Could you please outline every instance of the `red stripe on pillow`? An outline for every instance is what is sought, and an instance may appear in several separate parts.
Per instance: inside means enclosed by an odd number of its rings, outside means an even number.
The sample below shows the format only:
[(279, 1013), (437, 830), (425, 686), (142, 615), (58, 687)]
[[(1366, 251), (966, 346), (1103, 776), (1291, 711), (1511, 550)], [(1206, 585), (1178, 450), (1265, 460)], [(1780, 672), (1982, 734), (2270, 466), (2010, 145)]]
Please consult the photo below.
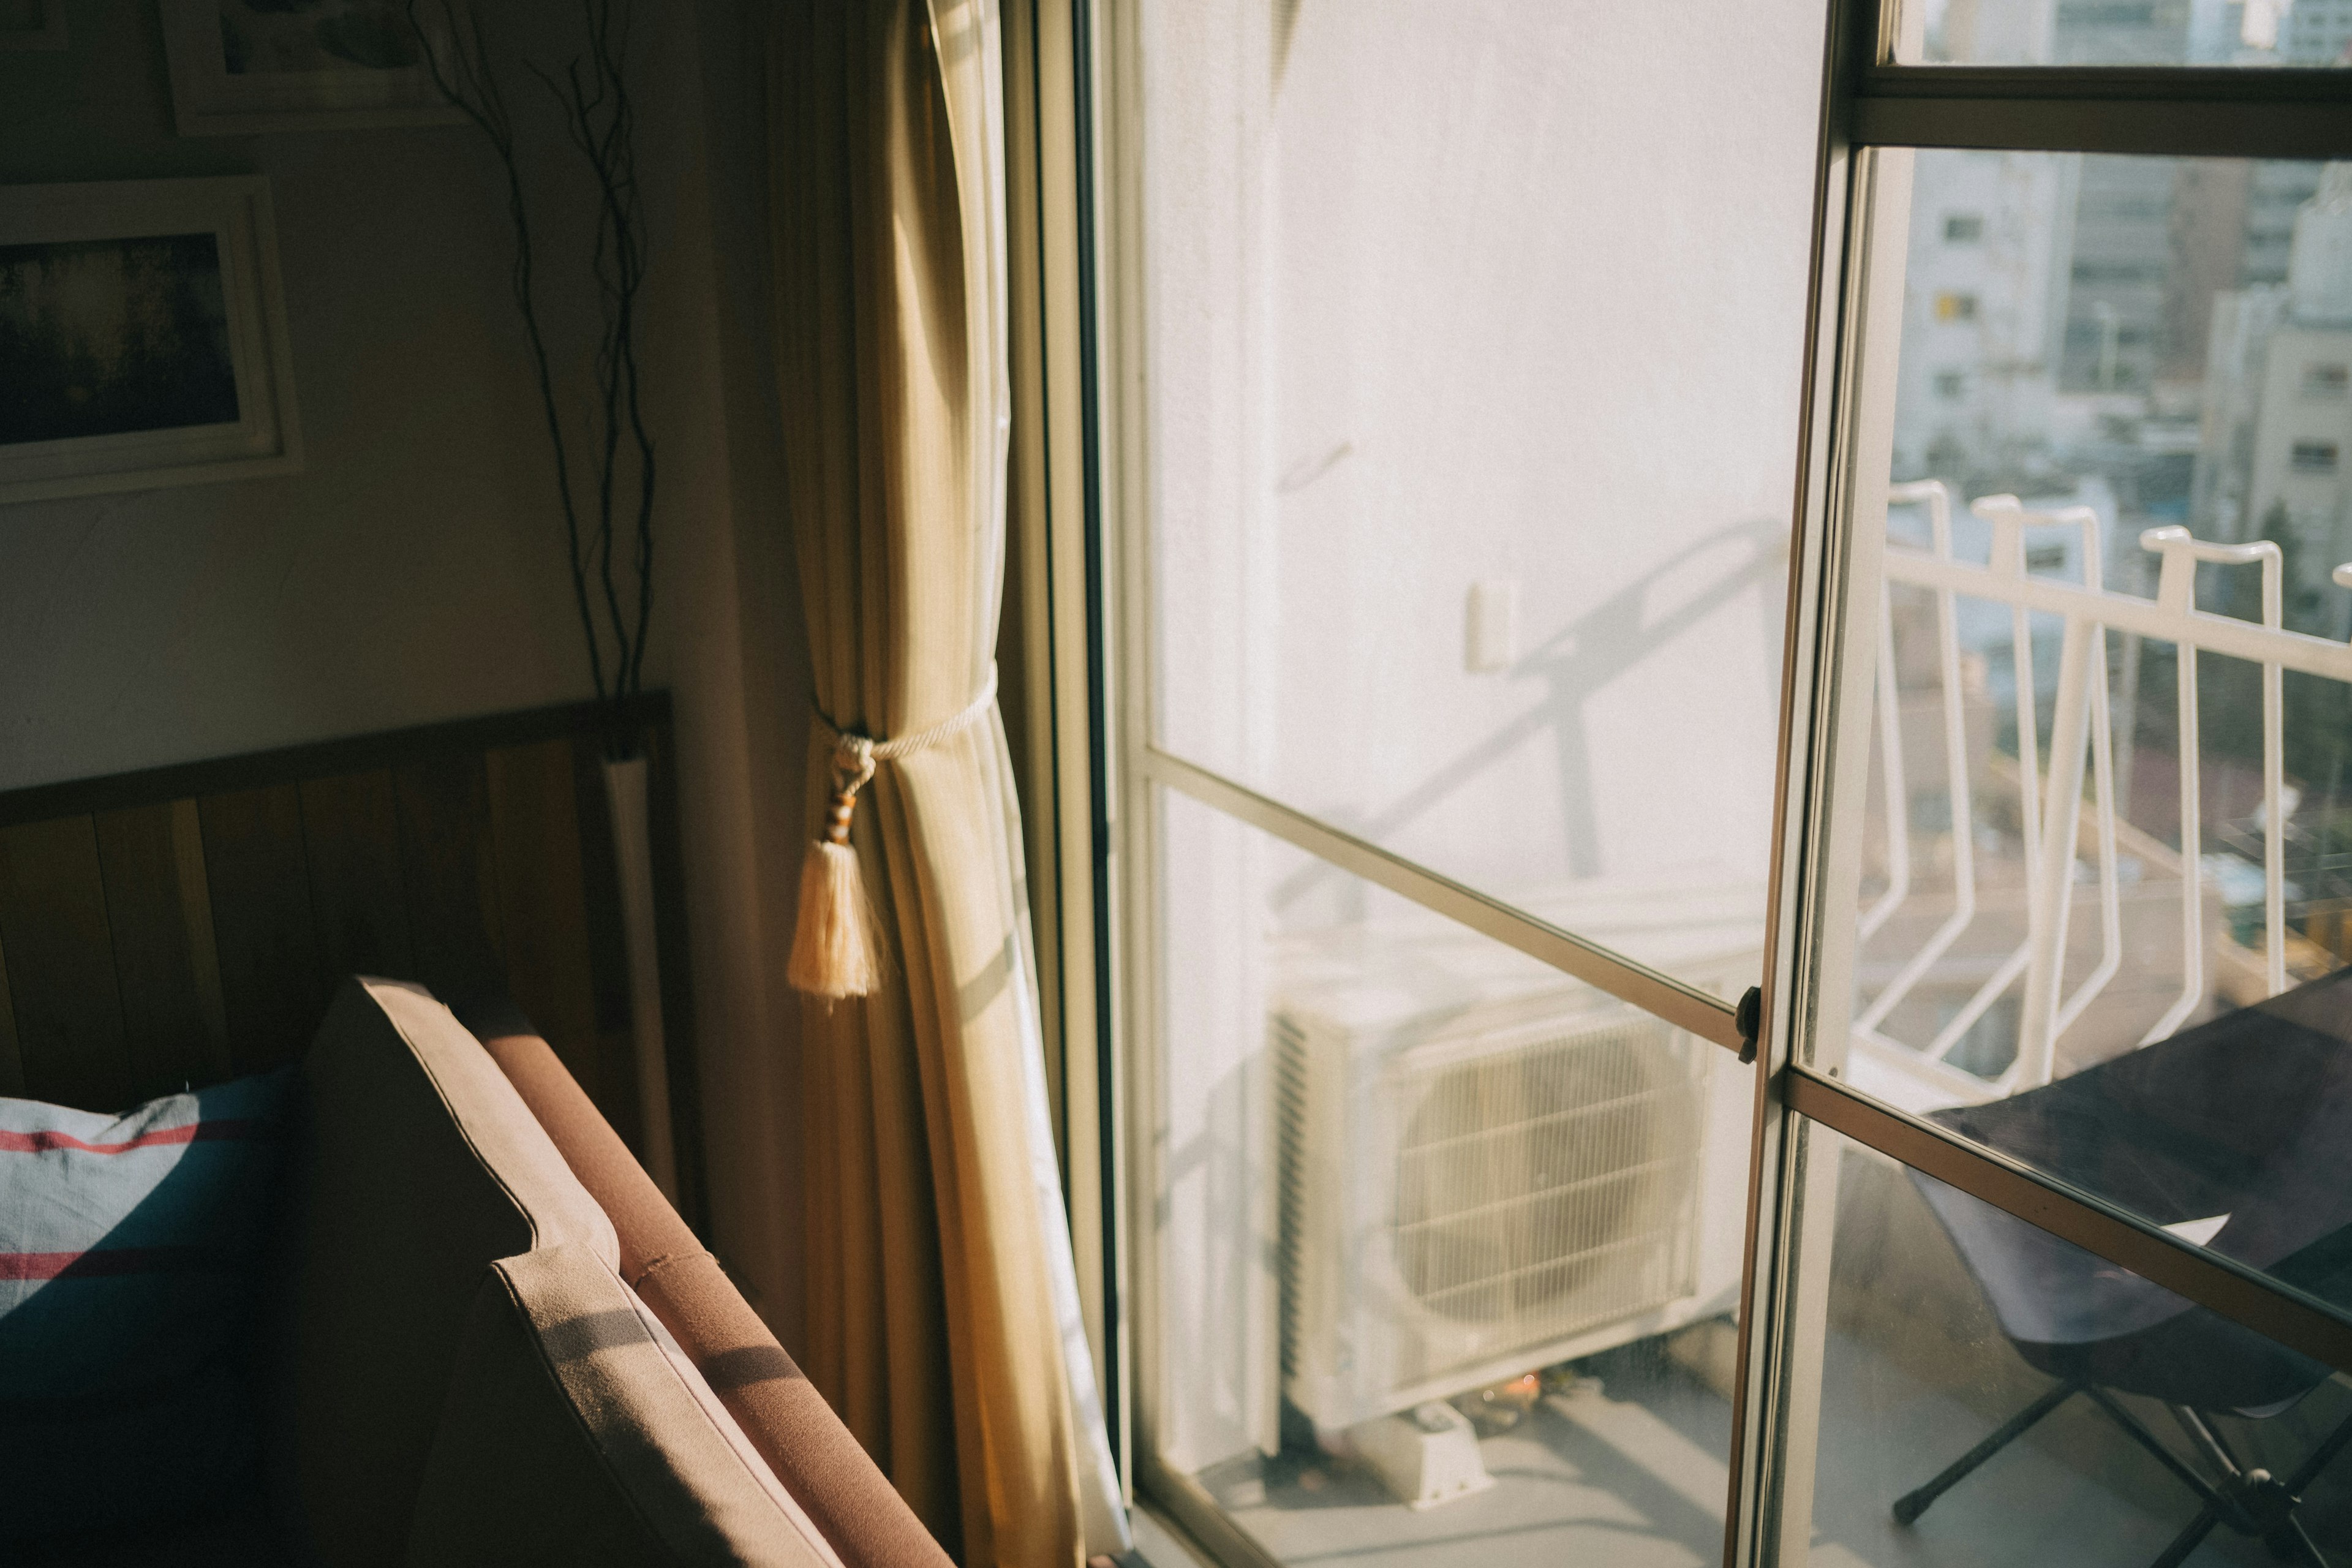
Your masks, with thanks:
[(92, 1143), (63, 1132), (51, 1131), (26, 1131), (0, 1130), (0, 1152), (42, 1152), (62, 1150), (101, 1154), (115, 1154), (142, 1148), (224, 1140), (236, 1140), (253, 1136), (268, 1128), (266, 1123), (251, 1119), (216, 1119), (152, 1131), (116, 1143)]
[(236, 1259), (217, 1248), (191, 1246), (163, 1246), (142, 1247), (100, 1248), (74, 1252), (0, 1252), (0, 1281), (207, 1271), (235, 1268)]

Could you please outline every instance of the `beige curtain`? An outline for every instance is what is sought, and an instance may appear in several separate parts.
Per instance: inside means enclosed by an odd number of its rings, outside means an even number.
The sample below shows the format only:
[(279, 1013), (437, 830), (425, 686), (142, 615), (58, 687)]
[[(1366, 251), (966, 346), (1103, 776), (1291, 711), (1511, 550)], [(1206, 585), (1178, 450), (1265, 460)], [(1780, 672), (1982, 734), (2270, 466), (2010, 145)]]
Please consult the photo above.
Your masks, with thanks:
[[(988, 718), (881, 769), (859, 802), (853, 841), (892, 949), (891, 978), (872, 998), (804, 1009), (808, 1235), (805, 1370), (929, 1526), (971, 1568), (1066, 1565), (1126, 1544), (1083, 1339), (1048, 1128), (1017, 807), (1001, 722)], [(843, 727), (885, 740), (926, 729), (962, 710), (984, 686), (996, 642), (1003, 563), (1008, 417), (1001, 79), (994, 0), (777, 0), (770, 106), (784, 452), (819, 708)], [(812, 834), (830, 794), (833, 742), (821, 724), (810, 741), (806, 808)]]

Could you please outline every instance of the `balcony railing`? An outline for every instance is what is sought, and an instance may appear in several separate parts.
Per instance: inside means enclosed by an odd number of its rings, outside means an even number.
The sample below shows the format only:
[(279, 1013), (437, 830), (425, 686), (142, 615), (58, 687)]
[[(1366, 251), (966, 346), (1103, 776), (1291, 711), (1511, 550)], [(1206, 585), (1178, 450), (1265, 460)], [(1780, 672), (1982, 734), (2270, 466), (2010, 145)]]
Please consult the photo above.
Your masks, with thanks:
[[(2274, 994), (2289, 984), (2283, 679), (2289, 669), (2352, 684), (2352, 647), (2282, 626), (2283, 555), (2275, 543), (2211, 544), (2176, 526), (2147, 530), (2138, 542), (2160, 561), (2153, 599), (2105, 587), (2101, 518), (2087, 505), (2032, 510), (2009, 494), (1976, 500), (1969, 510), (1990, 528), (1985, 564), (1954, 555), (1951, 492), (1941, 480), (1895, 485), (1890, 502), (1923, 508), (1928, 526), (1926, 547), (1888, 539), (1879, 619), (1874, 721), (1885, 824), (1877, 843), (1883, 885), (1860, 911), (1858, 949), (1876, 952), (1856, 997), (1851, 1072), (1876, 1092), (1915, 1107), (2000, 1098), (2048, 1081), (2068, 1064), (2059, 1045), (2130, 963), (2137, 983), (2176, 981), (2170, 998), (2136, 1040), (2147, 1045), (2194, 1020), (2211, 1002), (2217, 953), (2243, 952), (2210, 921), (2196, 651), (2240, 658), (2261, 668), (2262, 994)], [(2109, 634), (2176, 647), (2179, 809), (2176, 844), (2130, 826), (2119, 812)], [(1959, 637), (1963, 599), (2007, 607), (2015, 761), (1972, 736), (1969, 708), (1989, 700), (1972, 687)], [(2178, 944), (2125, 942), (2126, 851), (2141, 881), (2177, 879)], [(2261, 571), (2261, 623), (2198, 609), (2193, 590), (2200, 563)], [(1930, 691), (1908, 716), (1897, 654), (1896, 590), (1924, 590), (1931, 613), (1906, 641), (1927, 639)], [(1949, 834), (1921, 835), (1915, 825), (1906, 751), (1941, 751)], [(2029, 571), (2028, 529), (2079, 539), (2080, 583)], [(2021, 987), (2011, 1054), (1992, 1070), (1956, 1059), (2007, 1018), (1992, 1010)], [(2044, 756), (2035, 663), (2036, 619), (2061, 626)], [(2096, 919), (2095, 952), (2070, 952), (2070, 924)], [(1922, 1005), (1923, 989), (1950, 994), (1955, 982), (1972, 987), (1951, 1011)], [(1940, 744), (1912, 745), (1921, 724), (1940, 730)], [(1983, 818), (2014, 815), (2009, 834), (1983, 829)], [(2135, 908), (2143, 932), (2152, 911), (2137, 888)], [(2132, 1046), (2129, 1037), (2095, 1047), (2102, 1055)], [(2336, 582), (2352, 588), (2352, 566), (2336, 568)], [(1990, 907), (1989, 884), (2006, 896), (2002, 909)], [(1922, 879), (1923, 856), (1937, 863), (1938, 875)]]

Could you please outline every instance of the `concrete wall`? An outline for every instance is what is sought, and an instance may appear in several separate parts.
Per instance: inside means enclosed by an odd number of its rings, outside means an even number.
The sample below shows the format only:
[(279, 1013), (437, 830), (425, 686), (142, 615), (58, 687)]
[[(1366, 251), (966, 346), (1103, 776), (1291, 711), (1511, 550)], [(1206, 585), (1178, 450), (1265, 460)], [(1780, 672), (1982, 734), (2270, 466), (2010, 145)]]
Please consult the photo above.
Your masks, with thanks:
[[(0, 54), (0, 184), (262, 173), (271, 178), (307, 467), (296, 476), (0, 506), (0, 790), (585, 697), (592, 689), (567, 573), (542, 418), (507, 287), (511, 241), (498, 161), (469, 127), (191, 138), (177, 136), (155, 7), (83, 0), (67, 5), (68, 50)], [(760, 56), (745, 5), (712, 0), (700, 5), (642, 4), (638, 141), (653, 248), (642, 335), (649, 413), (661, 456), (659, 593), (646, 681), (675, 692), (717, 1246), (789, 1337), (798, 1316), (788, 1260), (799, 1222), (790, 1164), (790, 1026), (769, 985), (772, 950), (788, 938), (805, 719), (801, 626), (772, 453), (772, 389), (764, 347)], [(535, 86), (518, 78), (553, 339), (584, 349), (594, 324), (584, 265), (588, 195)], [(571, 53), (574, 6), (531, 0), (491, 10), (499, 45), (558, 62)], [(585, 354), (566, 351), (562, 377), (575, 401), (585, 388)]]
[[(1141, 65), (1129, 153), (1142, 306), (1122, 372), (1143, 385), (1152, 721), (1158, 743), (1407, 858), (1706, 984), (1718, 957), (1759, 946), (1771, 816), (1790, 511), (1794, 485), (1822, 43), (1818, 5), (1606, 7), (1507, 0), (1270, 6), (1249, 0), (1191, 0), (1134, 7)], [(1358, 936), (1399, 914), (1366, 884), (1196, 806), (1169, 804), (1153, 822), (1159, 1066), (1153, 1128), (1167, 1187), (1156, 1195), (1160, 1452), (1180, 1467), (1268, 1446), (1275, 1415), (1274, 1113), (1265, 1020), (1310, 976), (1396, 1018), (1476, 994), (1507, 963), (1421, 953), (1407, 966)], [(1468, 605), (1485, 584), (1517, 605), (1516, 636), (1491, 657), (1470, 658)]]

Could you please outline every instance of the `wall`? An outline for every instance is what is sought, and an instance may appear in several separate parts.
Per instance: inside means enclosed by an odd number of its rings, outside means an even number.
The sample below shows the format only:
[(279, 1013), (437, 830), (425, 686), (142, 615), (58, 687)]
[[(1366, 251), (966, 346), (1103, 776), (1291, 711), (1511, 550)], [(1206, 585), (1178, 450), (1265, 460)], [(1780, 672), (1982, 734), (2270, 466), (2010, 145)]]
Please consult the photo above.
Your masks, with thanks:
[(0, 507), (0, 788), (591, 695), (555, 534), (544, 442), (506, 295), (508, 235), (495, 160), (463, 127), (203, 139), (176, 136), (154, 7), (93, 4), (68, 6), (68, 51), (0, 55), (0, 180), (14, 184), (258, 172), (271, 177), (307, 468), (298, 476)]
[[(298, 476), (0, 506), (0, 790), (584, 697), (592, 691), (566, 570), (544, 430), (507, 285), (511, 241), (498, 161), (466, 126), (195, 139), (177, 136), (155, 7), (87, 0), (67, 5), (68, 51), (0, 54), (0, 184), (259, 173), (271, 177), (306, 467)], [(714, 1244), (790, 1341), (798, 1304), (786, 1285), (798, 1220), (789, 1169), (790, 1028), (769, 987), (771, 950), (789, 934), (805, 718), (800, 625), (769, 445), (773, 404), (756, 302), (765, 255), (757, 202), (761, 59), (740, 0), (644, 5), (635, 80), (653, 260), (644, 306), (648, 413), (661, 456), (659, 593), (646, 679), (675, 695), (706, 1128), (714, 1164)], [(594, 322), (582, 258), (587, 196), (535, 94), (520, 89), (552, 337), (584, 344)], [(491, 11), (499, 46), (561, 60), (576, 11), (559, 0), (528, 0)], [(585, 362), (567, 354), (566, 395), (581, 395)]]
[[(1630, 8), (1489, 0), (1348, 6), (1190, 2), (1135, 7), (1137, 101), (1108, 116), (1129, 132), (1135, 309), (1119, 374), (1148, 390), (1127, 461), (1142, 467), (1151, 727), (1160, 746), (1419, 864), (1704, 985), (1755, 976), (1769, 846), (1822, 47), (1818, 5)], [(1165, 1060), (1136, 1067), (1154, 1095), (1156, 1291), (1157, 1451), (1182, 1468), (1269, 1446), (1276, 1420), (1275, 1084), (1265, 1022), (1352, 989), (1358, 1040), (1522, 984), (1495, 943), (1415, 952), (1402, 911), (1365, 883), (1172, 796), (1151, 821), (1152, 1015)], [(1473, 599), (1516, 605), (1516, 637), (1470, 658)]]

